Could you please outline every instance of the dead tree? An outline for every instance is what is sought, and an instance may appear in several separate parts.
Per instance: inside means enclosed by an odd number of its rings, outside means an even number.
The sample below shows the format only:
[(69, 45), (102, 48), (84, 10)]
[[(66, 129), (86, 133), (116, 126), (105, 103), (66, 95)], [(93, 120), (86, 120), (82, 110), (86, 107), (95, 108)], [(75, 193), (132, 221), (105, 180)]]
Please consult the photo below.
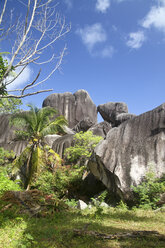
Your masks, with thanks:
[[(66, 51), (66, 44), (58, 54), (56, 50), (57, 46), (57, 41), (59, 40), (70, 31), (70, 25), (67, 25), (64, 18), (57, 11), (57, 3), (53, 0), (28, 0), (24, 1), (20, 0), (16, 0), (18, 4), (22, 4), (25, 12), (16, 18), (16, 12), (9, 13), (9, 1), (5, 0), (0, 3), (0, 38), (8, 39), (9, 33), (10, 33), (11, 38), (13, 33), (14, 40), (10, 38), (11, 45), (10, 58), (7, 67), (2, 79), (0, 81), (0, 92), (3, 92), (3, 88), (5, 94), (0, 93), (0, 98), (20, 98), (44, 92), (50, 91), (53, 89), (36, 90), (36, 87), (46, 82), (51, 77), (53, 73), (59, 69)], [(33, 80), (27, 83), (23, 88), (10, 91), (6, 89), (10, 85), (14, 84), (14, 81), (18, 78), (28, 65), (32, 64), (36, 64), (40, 66), (48, 63), (54, 64), (53, 67), (41, 81), (40, 77), (41, 71), (39, 67), (38, 73), (34, 76)], [(44, 61), (44, 56), (48, 51), (52, 50), (51, 57)], [(5, 15), (10, 16), (8, 25), (6, 24)], [(19, 68), (19, 73), (10, 73)]]

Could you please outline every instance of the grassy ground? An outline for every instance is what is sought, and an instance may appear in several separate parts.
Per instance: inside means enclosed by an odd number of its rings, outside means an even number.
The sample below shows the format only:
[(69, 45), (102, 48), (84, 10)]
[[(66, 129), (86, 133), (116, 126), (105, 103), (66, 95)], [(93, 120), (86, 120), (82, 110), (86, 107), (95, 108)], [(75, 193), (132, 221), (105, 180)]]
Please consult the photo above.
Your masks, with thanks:
[(76, 229), (83, 229), (87, 223), (88, 225), (88, 230), (96, 231), (101, 233), (112, 234), (125, 232), (145, 230), (150, 231), (157, 231), (161, 234), (165, 234), (165, 213), (150, 211), (146, 211), (142, 210), (134, 211), (114, 209), (105, 210), (100, 214), (93, 210), (84, 211), (72, 210), (55, 213), (54, 216), (42, 218), (23, 216), (12, 217), (14, 216), (8, 214), (0, 213), (0, 248), (26, 248), (31, 247), (38, 248), (42, 247), (59, 248), (99, 248), (165, 248), (165, 241), (161, 241), (152, 235), (146, 238), (128, 238), (121, 240), (101, 240), (103, 239), (87, 236), (76, 236), (73, 230)]

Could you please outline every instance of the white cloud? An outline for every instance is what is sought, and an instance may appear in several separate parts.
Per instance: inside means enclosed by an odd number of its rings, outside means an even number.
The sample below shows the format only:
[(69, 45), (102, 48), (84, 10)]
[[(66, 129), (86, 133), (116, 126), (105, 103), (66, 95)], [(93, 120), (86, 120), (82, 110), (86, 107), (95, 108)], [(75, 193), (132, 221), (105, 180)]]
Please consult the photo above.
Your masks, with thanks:
[[(84, 28), (81, 28), (76, 31), (77, 34), (81, 37), (82, 41), (87, 48), (89, 52), (92, 57), (109, 58), (111, 58), (113, 55), (115, 51), (115, 49), (111, 46), (106, 46), (106, 44), (104, 44), (107, 40), (107, 36), (106, 32), (100, 23), (96, 23), (90, 26), (89, 25)], [(101, 46), (101, 47), (97, 45), (100, 44)]]
[(149, 12), (146, 16), (141, 22), (142, 27), (143, 27), (147, 29), (153, 27), (154, 27), (161, 31), (165, 32), (165, 0), (162, 0), (160, 1), (158, 6), (153, 6)]
[(81, 28), (76, 31), (77, 34), (79, 34), (82, 40), (82, 41), (87, 47), (89, 51), (93, 51), (92, 50), (97, 43), (101, 43), (106, 41), (107, 40), (107, 36), (105, 31), (100, 23), (97, 23), (90, 26), (89, 25), (84, 28)]
[[(12, 90), (17, 89), (21, 87), (25, 84), (29, 82), (31, 75), (33, 72), (30, 67), (31, 66), (27, 66), (24, 70), (18, 77), (17, 79), (12, 82), (14, 83), (9, 84), (7, 87), (8, 90)], [(20, 70), (21, 69), (17, 70), (16, 69), (15, 73), (18, 74)], [(9, 80), (13, 78), (10, 75)]]
[(106, 12), (110, 6), (111, 2), (110, 0), (97, 0), (96, 5), (96, 10), (102, 13), (106, 13)]
[(129, 38), (126, 44), (128, 46), (134, 49), (139, 49), (143, 44), (146, 39), (145, 35), (143, 31), (137, 31), (139, 32), (134, 32), (129, 34)]
[(93, 56), (97, 56), (103, 58), (112, 58), (113, 55), (115, 51), (116, 50), (112, 47), (114, 46), (106, 46), (101, 50), (93, 53)]

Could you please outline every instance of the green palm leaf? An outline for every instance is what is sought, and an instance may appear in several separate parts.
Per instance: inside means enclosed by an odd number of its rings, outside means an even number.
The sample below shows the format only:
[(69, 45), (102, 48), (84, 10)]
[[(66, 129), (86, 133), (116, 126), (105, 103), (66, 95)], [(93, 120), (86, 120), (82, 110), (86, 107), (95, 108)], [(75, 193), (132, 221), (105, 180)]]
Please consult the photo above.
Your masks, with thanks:
[(15, 132), (19, 135), (19, 139), (27, 139), (31, 140), (29, 144), (18, 158), (14, 162), (14, 166), (19, 169), (26, 163), (26, 180), (25, 187), (29, 187), (33, 177), (40, 171), (40, 167), (44, 165), (44, 153), (45, 151), (41, 145), (43, 137), (48, 134), (65, 133), (64, 128), (67, 124), (67, 120), (62, 116), (56, 117), (57, 111), (53, 108), (47, 107), (40, 109), (34, 106), (29, 104), (30, 111), (16, 113), (16, 114), (12, 116), (11, 122), (18, 127), (22, 129)]

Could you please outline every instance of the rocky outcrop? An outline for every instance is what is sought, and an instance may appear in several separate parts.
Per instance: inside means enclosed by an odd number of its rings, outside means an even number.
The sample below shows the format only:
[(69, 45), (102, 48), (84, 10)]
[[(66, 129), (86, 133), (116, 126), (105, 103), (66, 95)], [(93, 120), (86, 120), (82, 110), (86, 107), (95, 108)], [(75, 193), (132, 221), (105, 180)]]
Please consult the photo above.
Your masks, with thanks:
[(14, 141), (15, 137), (14, 131), (14, 127), (9, 123), (10, 117), (12, 115), (8, 114), (1, 114), (0, 117), (0, 147), (2, 147), (6, 150), (10, 150), (9, 151), (13, 150), (16, 154), (16, 155), (20, 155), (20, 154), (24, 149), (26, 147), (27, 143), (26, 141)]
[(94, 125), (90, 128), (89, 127), (89, 131), (92, 131), (94, 135), (101, 136), (104, 138), (105, 138), (107, 134), (112, 127), (113, 126), (109, 123), (105, 121)]
[(135, 117), (137, 115), (133, 114), (127, 113), (123, 113), (118, 115), (117, 114), (115, 122), (115, 126), (118, 126), (122, 123)]
[(94, 153), (89, 162), (88, 165), (92, 173), (99, 179), (112, 191), (120, 195), (123, 199), (128, 200), (132, 197), (131, 185), (137, 186), (142, 181), (147, 171), (152, 167), (157, 177), (162, 176), (165, 171), (165, 103), (155, 109), (133, 118), (123, 123), (118, 127), (113, 128), (109, 131), (105, 140), (101, 141), (95, 149)]
[(73, 139), (74, 135), (72, 134), (67, 134), (63, 136), (56, 139), (53, 143), (52, 148), (55, 152), (59, 154), (61, 158), (63, 158), (64, 152), (65, 149), (69, 147), (73, 144)]
[(69, 127), (72, 128), (85, 118), (89, 118), (94, 124), (97, 123), (97, 113), (96, 106), (91, 99), (87, 91), (83, 90), (79, 90), (73, 94), (69, 92), (63, 93), (55, 93), (50, 95), (45, 99), (43, 103), (43, 107), (50, 106), (58, 110), (59, 115), (64, 115), (65, 117), (68, 121)]
[(86, 132), (91, 126), (95, 125), (94, 124), (89, 117), (87, 117), (85, 118), (78, 123), (73, 129), (75, 132), (81, 132), (79, 131)]
[(128, 108), (126, 104), (122, 102), (108, 102), (108, 103), (100, 105), (97, 108), (97, 110), (100, 114), (104, 120), (112, 124), (112, 126), (115, 126), (116, 118), (119, 114), (126, 113), (128, 113)]
[(58, 135), (54, 134), (55, 135), (47, 135), (45, 136), (43, 142), (44, 140), (44, 144), (45, 142), (48, 146), (52, 147), (53, 144), (55, 140), (56, 140), (62, 136)]

